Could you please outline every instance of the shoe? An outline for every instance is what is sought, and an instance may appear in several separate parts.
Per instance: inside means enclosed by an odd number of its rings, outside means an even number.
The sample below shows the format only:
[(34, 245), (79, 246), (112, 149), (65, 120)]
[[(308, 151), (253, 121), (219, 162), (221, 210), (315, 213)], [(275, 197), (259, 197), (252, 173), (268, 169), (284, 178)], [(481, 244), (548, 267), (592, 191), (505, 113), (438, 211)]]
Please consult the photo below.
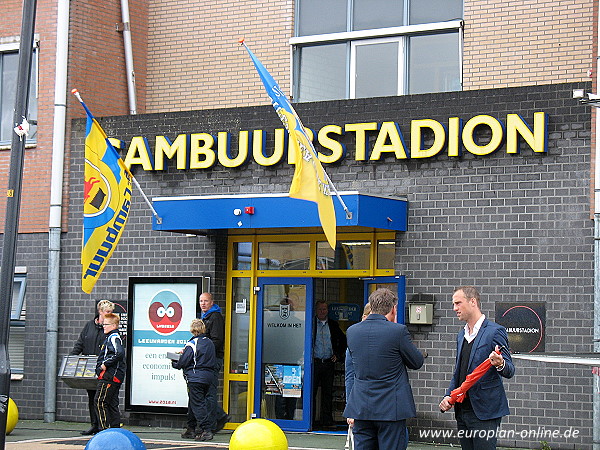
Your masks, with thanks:
[[(202, 441), (209, 441), (213, 439), (213, 433), (210, 431), (204, 431), (201, 436), (200, 439)], [(198, 440), (197, 438), (196, 440)]]
[(214, 429), (213, 433), (216, 433), (220, 431), (224, 428), (225, 424), (231, 421), (232, 419), (230, 415), (227, 414), (217, 421), (215, 431)]
[(87, 430), (83, 431), (80, 432), (81, 435), (85, 436), (89, 436), (97, 434), (100, 430), (99, 429), (95, 427), (92, 427)]
[(195, 430), (192, 428), (187, 428), (181, 435), (182, 438), (187, 439), (194, 439), (196, 435)]
[(204, 430), (200, 430), (196, 432), (195, 435), (194, 439), (197, 441), (202, 441), (202, 435), (203, 435), (205, 431)]

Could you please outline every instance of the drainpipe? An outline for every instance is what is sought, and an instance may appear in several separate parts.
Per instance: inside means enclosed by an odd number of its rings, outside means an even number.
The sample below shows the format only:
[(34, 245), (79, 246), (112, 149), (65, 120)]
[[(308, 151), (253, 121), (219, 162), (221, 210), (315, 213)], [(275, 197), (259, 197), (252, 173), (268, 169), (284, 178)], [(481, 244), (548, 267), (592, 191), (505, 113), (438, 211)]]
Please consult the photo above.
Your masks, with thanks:
[(59, 280), (60, 272), (60, 246), (61, 230), (64, 164), (67, 82), (69, 15), (69, 0), (58, 0), (57, 7), (57, 29), (54, 115), (53, 132), (52, 170), (51, 181), (49, 227), (48, 287), (46, 314), (47, 318), (46, 329), (46, 354), (45, 375), (44, 422), (54, 422), (56, 418), (56, 394), (57, 378), (58, 336)]
[[(594, 334), (593, 332), (594, 345), (593, 350), (600, 353), (600, 108), (595, 108), (595, 162), (594, 185)], [(597, 377), (593, 376), (594, 381), (593, 385), (593, 450), (600, 450), (600, 382), (596, 385)], [(596, 29), (597, 49), (596, 82), (595, 90), (600, 89), (600, 8), (597, 12), (597, 31)]]
[(135, 73), (133, 63), (132, 45), (130, 25), (129, 6), (128, 0), (121, 0), (121, 4), (123, 27), (123, 34), (127, 81), (129, 101), (129, 106), (130, 114), (133, 115), (137, 114), (136, 102)]

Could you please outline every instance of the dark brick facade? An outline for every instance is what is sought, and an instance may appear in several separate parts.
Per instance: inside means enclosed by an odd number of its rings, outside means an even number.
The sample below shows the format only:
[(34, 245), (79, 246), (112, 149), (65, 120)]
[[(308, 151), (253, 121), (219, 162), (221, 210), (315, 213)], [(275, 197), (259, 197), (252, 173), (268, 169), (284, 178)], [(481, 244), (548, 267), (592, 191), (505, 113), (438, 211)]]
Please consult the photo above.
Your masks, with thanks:
[[(313, 103), (296, 105), (298, 113), (308, 127), (318, 129), (327, 124), (396, 121), (409, 143), (411, 120), (429, 118), (445, 123), (449, 117), (469, 118), (484, 113), (504, 121), (507, 113), (518, 113), (530, 124), (536, 111), (548, 113), (548, 153), (535, 154), (524, 144), (519, 155), (507, 155), (503, 146), (494, 154), (479, 158), (466, 152), (457, 159), (444, 154), (428, 159), (397, 160), (389, 156), (379, 161), (354, 161), (353, 140), (347, 135), (341, 139), (348, 144), (346, 159), (325, 168), (338, 189), (393, 196), (406, 195), (409, 202), (409, 231), (398, 235), (396, 272), (407, 276), (407, 301), (425, 294), (434, 300), (434, 326), (410, 326), (417, 346), (430, 354), (423, 369), (410, 374), (419, 417), (411, 422), (411, 439), (419, 441), (418, 430), (455, 427), (452, 414), (441, 415), (437, 407), (452, 375), (455, 351), (455, 335), (462, 326), (450, 307), (453, 287), (469, 283), (481, 287), (484, 314), (493, 319), (495, 302), (527, 301), (546, 302), (546, 351), (575, 352), (592, 351), (593, 328), (593, 226), (589, 205), (591, 111), (570, 98), (573, 87), (591, 87), (584, 83)], [(71, 124), (71, 191), (69, 209), (69, 230), (62, 238), (59, 354), (66, 354), (93, 311), (94, 301), (105, 297), (117, 300), (127, 299), (128, 276), (212, 276), (218, 303), (224, 308), (226, 235), (191, 237), (151, 230), (151, 212), (135, 190), (132, 212), (120, 244), (90, 297), (80, 290), (81, 215), (84, 121), (78, 119)], [(513, 415), (504, 420), (503, 430), (513, 430), (514, 436), (500, 439), (500, 444), (532, 448), (545, 439), (555, 448), (591, 448), (593, 379), (589, 367), (517, 361), (517, 376), (505, 382)], [(145, 172), (135, 166), (133, 172), (149, 198), (157, 196), (287, 192), (294, 168), (286, 164), (266, 168), (252, 163), (231, 170), (218, 165), (206, 170), (177, 170), (172, 163), (163, 172)], [(101, 118), (106, 133), (128, 143), (134, 136), (147, 136), (153, 149), (153, 136), (164, 135), (173, 140), (181, 133), (216, 132), (261, 129), (269, 132), (267, 148), (273, 148), (273, 129), (282, 127), (272, 107), (268, 106)], [(24, 381), (11, 386), (24, 418), (42, 417), (43, 358), (30, 361)], [(87, 415), (84, 395), (59, 383), (57, 419), (78, 420)], [(46, 272), (28, 291), (28, 331), (43, 333), (44, 323), (31, 324), (45, 305), (44, 287)], [(579, 431), (578, 439), (539, 438), (523, 435), (530, 430), (558, 429), (561, 434), (571, 427)], [(130, 420), (180, 424), (178, 419), (138, 417)], [(38, 257), (44, 260), (45, 241), (36, 251), (43, 251)]]

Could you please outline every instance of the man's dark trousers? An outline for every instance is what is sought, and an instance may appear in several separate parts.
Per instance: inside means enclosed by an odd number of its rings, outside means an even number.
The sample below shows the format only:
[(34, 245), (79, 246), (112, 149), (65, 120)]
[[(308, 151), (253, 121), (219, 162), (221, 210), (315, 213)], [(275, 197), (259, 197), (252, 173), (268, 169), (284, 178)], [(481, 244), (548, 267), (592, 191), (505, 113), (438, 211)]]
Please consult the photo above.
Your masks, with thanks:
[(109, 428), (120, 428), (119, 398), (119, 391), (122, 383), (110, 382), (103, 380), (99, 380), (95, 398), (96, 411), (99, 423), (99, 429), (101, 430)]
[(497, 431), (500, 427), (501, 417), (488, 420), (481, 420), (477, 418), (472, 408), (467, 408), (461, 409), (459, 404), (455, 412), (455, 416), (462, 450), (495, 450), (497, 443)]
[(320, 420), (322, 424), (328, 426), (333, 424), (332, 406), (333, 398), (334, 368), (334, 362), (329, 359), (327, 360), (322, 360), (318, 358), (314, 358), (313, 361), (313, 411), (316, 411), (316, 395), (318, 387), (321, 386), (321, 413)]
[(360, 450), (406, 450), (408, 443), (406, 424), (406, 420), (394, 421), (382, 421), (360, 420), (355, 419), (353, 428), (354, 442), (355, 449)]

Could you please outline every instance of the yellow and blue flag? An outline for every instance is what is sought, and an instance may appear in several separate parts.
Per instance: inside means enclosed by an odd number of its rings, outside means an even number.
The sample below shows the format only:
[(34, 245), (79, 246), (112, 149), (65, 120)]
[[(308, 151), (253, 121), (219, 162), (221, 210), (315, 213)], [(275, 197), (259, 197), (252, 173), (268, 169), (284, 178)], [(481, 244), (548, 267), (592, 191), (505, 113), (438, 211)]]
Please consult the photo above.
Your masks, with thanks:
[(128, 218), (131, 204), (132, 184), (132, 175), (107, 137), (103, 129), (93, 116), (76, 91), (73, 90), (87, 113), (85, 146), (83, 236), (81, 260), (82, 264), (82, 290), (87, 293), (91, 293), (94, 286), (111, 256), (121, 236)]
[(289, 197), (317, 202), (320, 221), (325, 235), (331, 247), (336, 248), (336, 220), (332, 196), (332, 188), (329, 180), (318, 158), (317, 153), (302, 124), (297, 114), (287, 98), (271, 75), (254, 54), (250, 50), (243, 40), (240, 40), (248, 52), (262, 81), (265, 88), (270, 97), (274, 108), (289, 134), (295, 153), (295, 171), (290, 188)]

